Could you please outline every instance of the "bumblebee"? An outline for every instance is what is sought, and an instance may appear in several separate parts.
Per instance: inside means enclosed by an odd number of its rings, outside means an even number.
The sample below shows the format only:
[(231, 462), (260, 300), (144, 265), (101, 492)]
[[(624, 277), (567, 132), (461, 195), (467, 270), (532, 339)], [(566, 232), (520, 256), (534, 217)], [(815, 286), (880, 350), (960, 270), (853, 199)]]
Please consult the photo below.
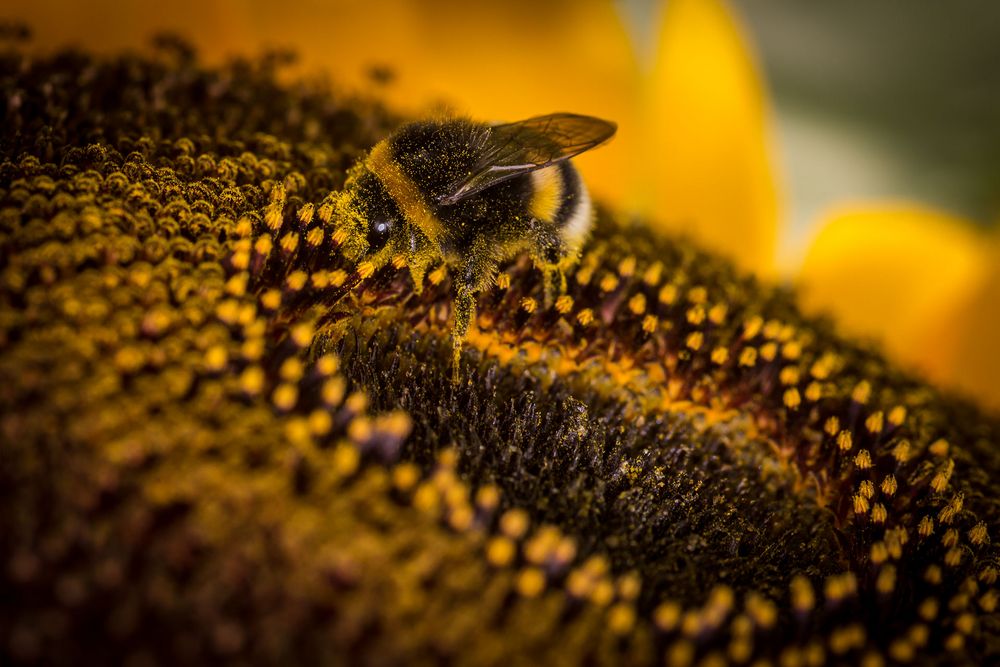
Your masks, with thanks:
[(373, 272), (391, 261), (405, 260), (419, 294), (426, 269), (442, 260), (451, 272), (454, 289), (454, 377), (457, 381), (461, 346), (475, 312), (477, 293), (495, 282), (500, 264), (526, 251), (543, 274), (547, 301), (559, 289), (565, 289), (564, 271), (574, 264), (592, 225), (593, 214), (588, 191), (569, 159), (612, 138), (617, 128), (615, 123), (584, 115), (557, 113), (506, 124), (491, 125), (460, 118), (420, 121), (404, 125), (378, 144), (352, 170), (340, 199), (340, 223), (346, 225), (345, 248), (364, 258), (364, 272)]

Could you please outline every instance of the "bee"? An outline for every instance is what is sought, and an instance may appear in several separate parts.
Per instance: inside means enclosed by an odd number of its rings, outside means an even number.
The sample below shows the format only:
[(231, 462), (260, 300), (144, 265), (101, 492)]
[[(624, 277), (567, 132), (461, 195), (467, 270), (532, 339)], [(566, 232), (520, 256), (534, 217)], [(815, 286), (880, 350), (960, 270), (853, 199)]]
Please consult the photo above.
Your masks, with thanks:
[(556, 290), (565, 290), (564, 272), (578, 260), (579, 252), (591, 229), (593, 214), (589, 193), (570, 159), (609, 140), (618, 128), (614, 122), (572, 113), (556, 113), (512, 123), (493, 125), (460, 118), (419, 121), (403, 125), (379, 143), (353, 168), (338, 201), (346, 248), (363, 259), (364, 272), (373, 272), (389, 262), (404, 259), (419, 294), (427, 267), (441, 261), (449, 267), (454, 288), (453, 379), (457, 381), (462, 344), (475, 313), (477, 293), (495, 282), (501, 264), (526, 251), (543, 274), (546, 301), (550, 303)]

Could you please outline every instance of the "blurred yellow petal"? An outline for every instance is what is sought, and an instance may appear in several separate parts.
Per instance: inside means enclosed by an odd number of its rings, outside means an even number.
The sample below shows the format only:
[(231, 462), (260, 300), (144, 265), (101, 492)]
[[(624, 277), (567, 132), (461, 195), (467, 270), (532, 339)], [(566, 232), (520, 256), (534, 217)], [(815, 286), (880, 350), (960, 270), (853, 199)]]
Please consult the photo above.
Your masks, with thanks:
[(1000, 413), (1000, 238), (996, 238), (992, 244), (992, 252), (988, 276), (961, 314), (962, 331), (959, 336), (954, 362), (944, 380), (949, 384), (956, 387), (982, 404)]
[(647, 187), (650, 212), (662, 226), (687, 233), (736, 260), (743, 267), (767, 275), (773, 273), (778, 220), (778, 193), (773, 172), (768, 123), (769, 117), (766, 91), (742, 27), (721, 0), (673, 0), (666, 3), (661, 27), (660, 49), (649, 86), (648, 150), (643, 164), (651, 181)]
[(638, 78), (633, 46), (614, 3), (571, 0), (507, 0), (503, 2), (469, 2), (465, 0), (345, 0), (301, 5), (254, 0), (251, 15), (260, 43), (293, 44), (307, 65), (331, 74), (336, 83), (365, 88), (373, 85), (367, 74), (373, 66), (386, 66), (395, 75), (390, 84), (379, 89), (377, 94), (396, 108), (418, 116), (441, 106), (485, 120), (515, 120), (557, 111), (569, 111), (612, 119), (619, 123), (620, 134), (607, 146), (576, 161), (595, 195), (621, 203), (628, 181), (628, 166), (642, 139), (633, 122)]
[(940, 382), (948, 382), (962, 333), (962, 314), (982, 284), (989, 268), (989, 256), (983, 240), (970, 223), (947, 214), (911, 205), (887, 204), (841, 210), (829, 215), (807, 253), (799, 278), (803, 307), (814, 312), (825, 311), (833, 314), (839, 327), (848, 334), (871, 337), (882, 342), (890, 356)]

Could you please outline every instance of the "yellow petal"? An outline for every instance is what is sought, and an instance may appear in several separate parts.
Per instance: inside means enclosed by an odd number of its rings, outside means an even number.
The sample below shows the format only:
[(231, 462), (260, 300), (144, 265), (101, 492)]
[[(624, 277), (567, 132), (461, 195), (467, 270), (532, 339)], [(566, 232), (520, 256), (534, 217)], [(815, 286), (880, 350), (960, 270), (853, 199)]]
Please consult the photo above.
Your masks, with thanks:
[(1000, 234), (992, 244), (992, 257), (988, 276), (961, 314), (962, 331), (959, 337), (954, 361), (944, 379), (946, 383), (956, 387), (980, 403), (1000, 413)]
[[(643, 138), (633, 122), (638, 75), (633, 46), (614, 3), (573, 0), (508, 0), (504, 2), (469, 2), (461, 0), (358, 0), (350, 2), (296, 3), (255, 2), (252, 17), (260, 43), (293, 44), (307, 66), (331, 73), (337, 84), (372, 89), (394, 108), (419, 116), (443, 107), (483, 120), (510, 121), (557, 111), (577, 112), (618, 121), (619, 135), (607, 146), (577, 160), (591, 190), (599, 197), (622, 203), (635, 153)], [(374, 64), (387, 67), (394, 75), (389, 85), (376, 87), (366, 75)]]
[(660, 34), (660, 49), (650, 82), (647, 127), (647, 151), (643, 165), (647, 165), (649, 209), (661, 225), (687, 233), (735, 259), (742, 266), (768, 275), (773, 272), (778, 219), (778, 189), (774, 180), (769, 133), (769, 114), (766, 91), (741, 26), (721, 0), (673, 0), (666, 3)]
[(844, 333), (876, 338), (896, 360), (940, 382), (948, 381), (955, 363), (955, 354), (962, 332), (962, 315), (986, 276), (990, 260), (982, 239), (970, 223), (945, 213), (905, 204), (882, 204), (865, 207), (846, 208), (829, 215), (807, 253), (799, 278), (803, 306), (809, 311), (830, 311)]

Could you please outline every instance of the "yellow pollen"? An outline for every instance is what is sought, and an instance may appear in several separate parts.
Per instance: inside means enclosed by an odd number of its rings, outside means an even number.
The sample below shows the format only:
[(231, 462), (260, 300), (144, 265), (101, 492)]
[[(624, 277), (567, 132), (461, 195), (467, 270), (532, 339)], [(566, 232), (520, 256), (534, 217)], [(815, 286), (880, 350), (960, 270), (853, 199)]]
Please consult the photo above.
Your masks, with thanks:
[(903, 424), (905, 420), (907, 412), (906, 408), (903, 406), (896, 406), (890, 411), (888, 419), (890, 425), (897, 427)]
[(556, 299), (555, 306), (557, 312), (564, 314), (568, 313), (572, 309), (574, 302), (573, 297), (563, 294)]
[(645, 295), (641, 293), (636, 293), (629, 301), (629, 308), (631, 312), (637, 315), (642, 314), (646, 309), (646, 299)]
[(785, 391), (783, 398), (783, 401), (786, 407), (793, 410), (798, 408), (801, 403), (801, 397), (797, 388), (792, 387)]
[(333, 232), (331, 239), (335, 245), (342, 245), (347, 239), (349, 235), (348, 231), (344, 228), (340, 227)]
[(637, 261), (635, 256), (629, 256), (620, 261), (618, 268), (618, 274), (625, 278), (630, 277), (635, 273)]
[(429, 274), (427, 277), (428, 282), (432, 285), (438, 285), (442, 283), (447, 275), (447, 265), (442, 264)]
[(876, 434), (880, 433), (882, 431), (884, 424), (884, 415), (882, 411), (876, 411), (869, 416), (866, 420), (866, 427), (869, 433)]
[(520, 302), (520, 307), (529, 314), (534, 313), (538, 306), (538, 302), (534, 298), (528, 297), (523, 297)]
[(695, 286), (690, 289), (688, 293), (688, 300), (694, 304), (704, 304), (707, 300), (707, 288), (700, 286)]
[(837, 437), (837, 442), (838, 448), (842, 451), (849, 451), (853, 446), (853, 440), (851, 432), (843, 429)]
[(755, 348), (750, 347), (742, 350), (739, 359), (739, 365), (745, 367), (752, 367), (756, 365), (758, 352)]
[(859, 469), (864, 470), (868, 469), (872, 467), (872, 462), (870, 454), (867, 450), (863, 449), (859, 451), (854, 460), (855, 464)]
[(662, 287), (658, 294), (658, 299), (661, 304), (668, 305), (673, 304), (677, 297), (677, 288), (672, 284), (667, 284)]
[(594, 314), (592, 309), (587, 308), (580, 311), (577, 315), (577, 320), (582, 326), (586, 326), (593, 322), (594, 318)]
[(658, 318), (654, 315), (646, 315), (643, 320), (642, 327), (643, 331), (647, 333), (651, 333), (655, 332), (658, 326), (659, 322)]
[(871, 386), (867, 381), (863, 380), (856, 385), (852, 392), (852, 399), (856, 402), (863, 405), (867, 403), (871, 395)]
[(369, 261), (365, 261), (357, 264), (357, 270), (360, 277), (363, 280), (368, 278), (375, 273), (375, 267), (373, 263)]
[(930, 445), (929, 449), (930, 453), (936, 456), (941, 457), (947, 456), (949, 449), (949, 444), (947, 440), (943, 439), (939, 439)]

